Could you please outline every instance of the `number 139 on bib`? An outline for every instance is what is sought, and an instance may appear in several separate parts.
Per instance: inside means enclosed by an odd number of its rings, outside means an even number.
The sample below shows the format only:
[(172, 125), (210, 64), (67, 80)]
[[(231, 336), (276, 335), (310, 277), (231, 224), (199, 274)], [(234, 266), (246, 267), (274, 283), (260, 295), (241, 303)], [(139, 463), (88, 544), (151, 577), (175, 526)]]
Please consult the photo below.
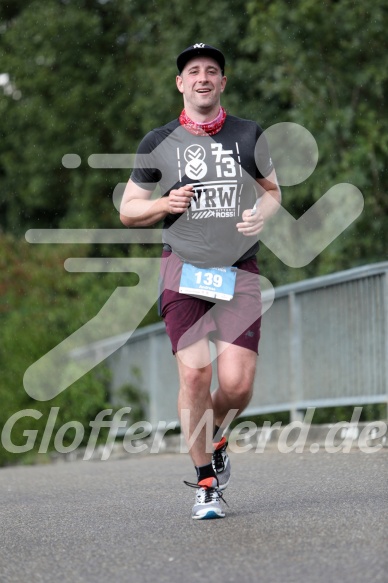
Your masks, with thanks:
[(198, 295), (211, 298), (222, 299), (228, 301), (232, 299), (234, 294), (235, 281), (237, 268), (229, 267), (199, 268), (187, 263), (183, 263), (179, 291), (186, 294), (193, 295)]

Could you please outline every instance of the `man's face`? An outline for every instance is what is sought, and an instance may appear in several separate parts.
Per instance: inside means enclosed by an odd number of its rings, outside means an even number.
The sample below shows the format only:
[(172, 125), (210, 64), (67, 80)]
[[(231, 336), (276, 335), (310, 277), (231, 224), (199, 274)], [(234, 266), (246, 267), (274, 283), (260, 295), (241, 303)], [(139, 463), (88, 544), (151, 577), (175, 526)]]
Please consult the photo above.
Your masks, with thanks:
[(187, 109), (205, 113), (219, 106), (220, 96), (224, 89), (226, 84), (226, 77), (223, 76), (219, 65), (215, 60), (209, 57), (197, 57), (188, 62), (181, 73), (176, 79), (178, 90), (183, 94), (185, 107)]

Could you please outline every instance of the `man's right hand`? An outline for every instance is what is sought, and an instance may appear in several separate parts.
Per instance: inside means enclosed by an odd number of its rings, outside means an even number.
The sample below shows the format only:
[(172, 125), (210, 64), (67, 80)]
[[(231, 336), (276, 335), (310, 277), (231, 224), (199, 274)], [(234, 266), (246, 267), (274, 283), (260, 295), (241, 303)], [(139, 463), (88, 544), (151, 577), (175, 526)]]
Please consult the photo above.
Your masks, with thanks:
[(180, 214), (185, 212), (190, 205), (193, 197), (195, 193), (191, 184), (179, 188), (171, 190), (168, 197), (169, 205), (169, 213), (174, 214)]

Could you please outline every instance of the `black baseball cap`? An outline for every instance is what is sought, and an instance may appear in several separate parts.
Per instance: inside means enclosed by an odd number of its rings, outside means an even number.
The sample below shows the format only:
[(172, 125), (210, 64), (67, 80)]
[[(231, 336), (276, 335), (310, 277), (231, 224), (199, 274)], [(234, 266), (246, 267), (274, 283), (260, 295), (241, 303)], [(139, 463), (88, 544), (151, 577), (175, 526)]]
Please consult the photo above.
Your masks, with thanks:
[(177, 59), (177, 65), (179, 73), (181, 73), (188, 61), (198, 56), (208, 56), (214, 59), (220, 66), (223, 76), (224, 74), (225, 62), (225, 58), (222, 52), (216, 48), (206, 44), (202, 43), (197, 43), (190, 46), (180, 53)]

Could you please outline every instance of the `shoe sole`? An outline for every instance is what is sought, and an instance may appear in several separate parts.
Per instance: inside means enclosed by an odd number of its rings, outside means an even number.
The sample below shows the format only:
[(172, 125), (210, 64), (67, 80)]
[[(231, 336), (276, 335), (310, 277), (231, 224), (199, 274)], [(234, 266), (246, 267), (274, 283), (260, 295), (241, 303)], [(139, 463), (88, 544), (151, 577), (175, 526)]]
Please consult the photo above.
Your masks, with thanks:
[(216, 519), (225, 517), (225, 513), (221, 512), (219, 513), (214, 510), (204, 510), (202, 513), (198, 514), (192, 516), (192, 518), (197, 520), (208, 519)]

